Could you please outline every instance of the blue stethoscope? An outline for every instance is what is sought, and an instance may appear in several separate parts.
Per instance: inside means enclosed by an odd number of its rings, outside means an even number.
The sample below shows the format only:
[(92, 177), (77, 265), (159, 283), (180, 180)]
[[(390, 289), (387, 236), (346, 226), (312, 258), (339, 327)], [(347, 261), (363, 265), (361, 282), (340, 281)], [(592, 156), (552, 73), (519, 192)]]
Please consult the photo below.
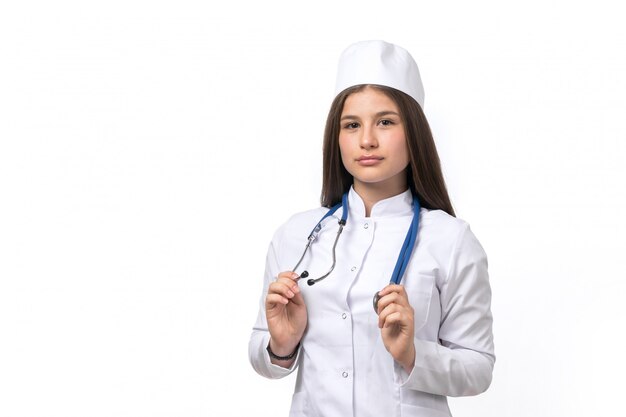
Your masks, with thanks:
[[(308, 241), (300, 258), (292, 271), (296, 271), (312, 243), (318, 236), (322, 228), (322, 222), (327, 218), (334, 214), (340, 207), (344, 207), (342, 215), (338, 222), (339, 226), (332, 249), (332, 264), (328, 272), (316, 279), (308, 279), (307, 284), (311, 286), (329, 276), (335, 267), (336, 261), (336, 248), (338, 240), (347, 221), (348, 213), (348, 192), (342, 195), (342, 201), (331, 208), (319, 221), (308, 236)], [(419, 220), (420, 205), (417, 197), (413, 195), (413, 218), (401, 249), (394, 269), (390, 280), (390, 284), (399, 284), (407, 267), (414, 247), (417, 239)], [(377, 292), (374, 296), (373, 303), (375, 312), (377, 310), (377, 305), (380, 297)], [(305, 270), (300, 274), (300, 278), (307, 278), (310, 274)]]

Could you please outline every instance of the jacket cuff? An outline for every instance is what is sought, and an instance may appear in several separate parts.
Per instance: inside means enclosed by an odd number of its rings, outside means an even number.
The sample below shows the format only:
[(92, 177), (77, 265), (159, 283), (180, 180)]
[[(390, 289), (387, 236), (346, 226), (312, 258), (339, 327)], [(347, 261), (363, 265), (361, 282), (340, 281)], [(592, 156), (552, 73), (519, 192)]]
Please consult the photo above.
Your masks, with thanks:
[(263, 339), (262, 348), (263, 359), (267, 367), (271, 373), (274, 378), (281, 378), (290, 374), (296, 369), (299, 359), (302, 347), (300, 346), (298, 347), (296, 355), (293, 362), (289, 368), (278, 365), (271, 362), (271, 358), (267, 349), (269, 342), (269, 335)]

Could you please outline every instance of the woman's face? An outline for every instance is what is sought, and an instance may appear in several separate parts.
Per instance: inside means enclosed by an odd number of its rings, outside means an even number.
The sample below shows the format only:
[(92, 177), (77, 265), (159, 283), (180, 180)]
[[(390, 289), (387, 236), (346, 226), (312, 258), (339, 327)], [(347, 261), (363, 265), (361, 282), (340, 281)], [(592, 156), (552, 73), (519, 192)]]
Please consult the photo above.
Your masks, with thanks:
[(347, 171), (353, 176), (355, 191), (366, 193), (368, 189), (385, 190), (391, 195), (399, 194), (407, 189), (406, 167), (410, 164), (403, 123), (397, 105), (387, 95), (371, 87), (366, 88), (347, 97), (342, 112), (340, 122), (339, 145), (343, 163)]

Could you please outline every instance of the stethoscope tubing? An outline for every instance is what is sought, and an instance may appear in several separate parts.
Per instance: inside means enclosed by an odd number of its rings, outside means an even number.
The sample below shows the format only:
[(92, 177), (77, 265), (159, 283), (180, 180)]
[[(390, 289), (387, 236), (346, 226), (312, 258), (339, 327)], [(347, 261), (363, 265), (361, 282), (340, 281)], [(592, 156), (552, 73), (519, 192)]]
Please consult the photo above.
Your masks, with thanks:
[(415, 197), (413, 197), (413, 207), (414, 215), (409, 230), (401, 248), (400, 253), (390, 280), (390, 284), (398, 284), (400, 283), (408, 265), (414, 247), (417, 240), (418, 229), (419, 225), (419, 215), (420, 207), (419, 200)]
[[(329, 275), (334, 268), (336, 259), (335, 254), (335, 250), (339, 236), (342, 232), (347, 220), (348, 213), (347, 192), (342, 197), (342, 202), (335, 205), (321, 218), (312, 230), (307, 239), (307, 243), (300, 258), (292, 271), (296, 271), (298, 267), (301, 263), (307, 251), (311, 244), (317, 237), (322, 227), (322, 222), (327, 218), (334, 214), (340, 207), (347, 207), (343, 211), (342, 216), (339, 222), (340, 227), (333, 246), (333, 264), (330, 270), (322, 278), (322, 279)], [(308, 271), (303, 271), (299, 278), (304, 278), (308, 277)]]
[[(329, 276), (335, 268), (336, 262), (336, 247), (340, 236), (347, 221), (349, 208), (348, 203), (348, 193), (346, 192), (342, 197), (342, 201), (329, 209), (329, 210), (318, 222), (312, 230), (307, 239), (307, 243), (298, 261), (292, 270), (295, 272), (302, 262), (310, 246), (322, 229), (322, 222), (327, 218), (331, 216), (341, 207), (343, 207), (341, 219), (338, 221), (339, 227), (332, 247), (333, 261), (331, 267), (325, 274), (315, 279), (310, 279), (306, 282), (311, 286)], [(417, 196), (413, 196), (413, 218), (397, 259), (389, 284), (400, 284), (408, 265), (417, 240), (419, 225), (420, 204)], [(378, 312), (378, 301), (380, 298), (378, 292), (374, 295), (373, 302), (374, 311)], [(302, 272), (297, 280), (308, 277), (309, 273), (306, 270)]]

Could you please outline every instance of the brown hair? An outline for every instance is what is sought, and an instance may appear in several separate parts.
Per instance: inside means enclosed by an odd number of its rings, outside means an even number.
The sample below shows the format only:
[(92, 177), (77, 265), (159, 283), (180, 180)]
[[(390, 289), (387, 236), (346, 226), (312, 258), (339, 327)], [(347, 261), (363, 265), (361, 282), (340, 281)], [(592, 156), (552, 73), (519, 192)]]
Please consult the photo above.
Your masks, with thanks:
[(338, 141), (340, 129), (340, 120), (345, 101), (349, 95), (361, 91), (369, 86), (380, 91), (389, 97), (398, 107), (403, 123), (410, 161), (407, 171), (407, 181), (412, 193), (418, 197), (422, 207), (430, 209), (440, 209), (451, 215), (455, 216), (442, 173), (440, 161), (428, 122), (420, 106), (413, 98), (402, 92), (390, 87), (375, 85), (359, 85), (348, 88), (337, 95), (332, 104), (328, 115), (324, 134), (323, 153), (323, 181), (321, 197), (321, 206), (330, 207), (338, 203), (344, 193), (348, 191), (353, 182), (353, 178), (343, 165)]

